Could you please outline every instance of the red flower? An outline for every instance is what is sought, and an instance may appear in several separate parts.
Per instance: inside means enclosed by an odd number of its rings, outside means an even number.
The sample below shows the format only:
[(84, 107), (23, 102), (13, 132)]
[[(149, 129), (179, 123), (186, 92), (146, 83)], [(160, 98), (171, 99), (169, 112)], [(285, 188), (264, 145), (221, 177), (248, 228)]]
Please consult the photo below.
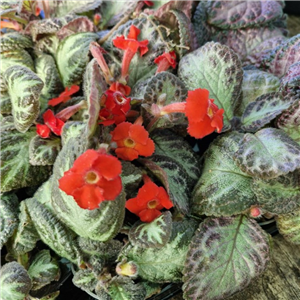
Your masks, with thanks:
[(123, 95), (128, 96), (130, 94), (131, 90), (132, 89), (128, 86), (118, 82), (113, 82), (110, 87), (109, 90), (114, 91), (118, 91), (122, 93)]
[(205, 89), (200, 89), (200, 88), (192, 91), (188, 91), (188, 96), (186, 100), (186, 104), (185, 113), (187, 117), (189, 122), (188, 133), (192, 136), (196, 138), (202, 138), (216, 130), (219, 134), (223, 127), (223, 117), (224, 109), (219, 109), (218, 106), (213, 103), (214, 99), (209, 99), (209, 91)]
[(150, 7), (154, 5), (153, 1), (143, 1), (145, 5), (146, 4), (147, 6), (151, 6)]
[(163, 208), (170, 209), (173, 205), (166, 191), (163, 187), (159, 187), (154, 183), (150, 181), (144, 184), (139, 190), (136, 198), (132, 198), (127, 201), (125, 207), (131, 212), (139, 216), (142, 222), (151, 222), (159, 216), (161, 215), (160, 209), (161, 211)]
[(171, 66), (174, 70), (177, 64), (176, 61), (176, 56), (175, 51), (171, 51), (171, 52), (164, 53), (158, 57), (154, 60), (154, 63), (158, 64), (158, 68), (155, 74), (168, 70), (170, 66)]
[(72, 85), (70, 88), (68, 87), (65, 88), (65, 91), (60, 94), (59, 97), (55, 98), (52, 99), (48, 101), (48, 105), (53, 106), (55, 106), (59, 104), (60, 103), (64, 103), (71, 99), (71, 95), (72, 95), (79, 91), (80, 87), (76, 85)]
[(121, 80), (126, 83), (126, 78), (128, 75), (129, 66), (132, 59), (136, 52), (140, 49), (140, 55), (143, 56), (148, 50), (148, 40), (140, 41), (137, 40), (138, 35), (140, 34), (140, 30), (136, 27), (133, 25), (131, 25), (129, 33), (126, 39), (123, 35), (115, 38), (113, 41), (114, 46), (120, 49), (125, 50), (123, 57), (122, 63)]
[(137, 124), (133, 124), (128, 122), (124, 122), (119, 124), (118, 124), (116, 128), (111, 132), (112, 137), (112, 141), (117, 144), (117, 148), (115, 151), (117, 156), (122, 159), (131, 161), (135, 159), (140, 155), (145, 156), (150, 156), (153, 154), (155, 147), (154, 143), (149, 137), (148, 133), (143, 126)]
[(78, 205), (82, 208), (91, 210), (99, 207), (100, 203), (106, 200), (114, 200), (120, 193), (122, 189), (122, 184), (120, 176), (122, 167), (120, 161), (114, 156), (89, 149), (75, 160), (73, 167), (64, 173), (63, 177), (59, 179), (59, 188), (69, 195), (73, 196)]
[(105, 107), (100, 110), (99, 117), (101, 121), (100, 125), (101, 123), (105, 126), (107, 126), (113, 124), (118, 124), (124, 122), (126, 119), (126, 113), (129, 111), (130, 107), (130, 98), (126, 98), (121, 92), (114, 92), (108, 89), (105, 93), (106, 97), (105, 104), (104, 102)]
[(37, 134), (43, 138), (48, 138), (50, 134), (50, 130), (55, 134), (59, 136), (61, 135), (62, 131), (62, 127), (63, 127), (65, 123), (60, 119), (54, 115), (53, 110), (52, 112), (49, 108), (43, 115), (43, 118), (45, 125), (39, 124), (36, 125), (37, 129)]

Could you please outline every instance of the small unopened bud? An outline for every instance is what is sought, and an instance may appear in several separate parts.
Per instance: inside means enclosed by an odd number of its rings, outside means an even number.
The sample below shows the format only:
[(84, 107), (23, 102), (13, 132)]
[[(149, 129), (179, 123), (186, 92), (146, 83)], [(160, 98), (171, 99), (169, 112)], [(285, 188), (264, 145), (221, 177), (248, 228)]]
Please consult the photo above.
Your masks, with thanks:
[(95, 14), (93, 20), (95, 26), (97, 26), (100, 22), (101, 19), (101, 15), (99, 14)]
[(118, 275), (127, 276), (132, 278), (136, 278), (138, 274), (138, 268), (136, 264), (132, 261), (126, 262), (126, 260), (123, 260), (123, 261), (117, 264), (116, 268), (116, 272)]
[(262, 214), (262, 212), (260, 208), (258, 207), (251, 207), (249, 211), (249, 213), (250, 217), (255, 218), (259, 218)]

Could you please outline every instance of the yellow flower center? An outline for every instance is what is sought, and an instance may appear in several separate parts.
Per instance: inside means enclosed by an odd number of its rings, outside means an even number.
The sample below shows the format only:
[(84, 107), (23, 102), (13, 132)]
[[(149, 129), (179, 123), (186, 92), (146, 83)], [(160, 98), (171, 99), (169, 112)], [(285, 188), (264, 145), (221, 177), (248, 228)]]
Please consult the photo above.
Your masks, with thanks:
[(211, 119), (214, 115), (214, 113), (211, 107), (209, 105), (209, 107), (207, 111), (207, 114)]
[(127, 99), (119, 95), (118, 94), (115, 98), (116, 103), (120, 105), (122, 105), (126, 103)]
[(126, 138), (124, 142), (124, 145), (129, 148), (133, 148), (135, 145), (136, 144), (134, 140), (130, 138)]
[(88, 184), (94, 184), (98, 182), (99, 178), (98, 174), (97, 173), (93, 171), (89, 171), (86, 175), (85, 179)]
[(155, 199), (150, 201), (147, 203), (147, 205), (149, 209), (153, 209), (157, 207), (158, 203), (158, 201), (159, 200)]

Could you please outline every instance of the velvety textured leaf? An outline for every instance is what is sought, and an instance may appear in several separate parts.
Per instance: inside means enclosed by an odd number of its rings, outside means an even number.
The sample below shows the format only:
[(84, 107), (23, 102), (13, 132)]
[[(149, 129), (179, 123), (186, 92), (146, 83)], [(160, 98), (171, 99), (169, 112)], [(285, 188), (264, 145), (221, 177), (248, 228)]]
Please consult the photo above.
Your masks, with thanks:
[(300, 145), (300, 101), (295, 101), (293, 105), (287, 110), (281, 114), (276, 123), (277, 126), (286, 133), (294, 140)]
[(300, 208), (298, 208), (298, 209), (288, 214), (284, 214), (280, 215), (276, 218), (276, 221), (277, 227), (279, 231), (283, 236), (286, 240), (293, 244), (300, 245)]
[(10, 300), (22, 300), (28, 295), (31, 288), (31, 280), (25, 268), (20, 264), (16, 262), (11, 262), (6, 264), (1, 268), (0, 273), (1, 297), (1, 299)]
[(144, 300), (146, 295), (146, 290), (142, 284), (140, 283), (135, 283), (134, 281), (129, 278), (125, 277), (118, 276), (113, 278), (112, 279), (109, 283), (108, 290), (108, 294), (115, 300)]
[(18, 49), (10, 51), (5, 52), (1, 52), (0, 56), (1, 60), (1, 65), (0, 69), (3, 74), (8, 68), (15, 66), (20, 66), (29, 68), (32, 71), (34, 71), (34, 64), (32, 58), (29, 53), (25, 50), (21, 48), (22, 49)]
[(21, 133), (15, 130), (1, 132), (1, 157), (2, 161), (1, 168), (1, 192), (4, 192), (24, 187), (37, 185), (45, 181), (50, 174), (50, 168), (47, 166), (32, 166), (29, 161), (29, 145), (31, 140), (36, 134), (35, 129), (31, 129), (25, 133)]
[(285, 99), (278, 93), (274, 92), (272, 93), (265, 94), (259, 97), (253, 102), (249, 103), (246, 107), (241, 119), (242, 125), (242, 130), (250, 132), (255, 132), (262, 127), (267, 124), (283, 111), (289, 108), (292, 103), (292, 99)]
[(18, 222), (18, 227), (16, 231), (9, 241), (8, 246), (8, 251), (13, 257), (17, 258), (17, 256), (29, 252), (34, 249), (39, 238), (38, 234), (29, 215), (28, 210), (23, 200), (20, 204), (20, 212), (18, 216), (19, 224)]
[[(212, 40), (228, 46), (237, 54), (242, 61), (247, 63), (249, 59), (248, 56), (252, 56), (256, 52), (258, 56), (257, 49), (258, 46), (260, 49), (260, 44), (269, 39), (273, 39), (277, 38), (278, 42), (279, 41), (286, 39), (283, 35), (282, 30), (274, 26), (268, 27), (251, 27), (239, 29), (224, 30), (216, 31), (216, 33), (212, 35)], [(277, 43), (275, 46), (279, 45)]]
[(138, 41), (148, 40), (148, 52), (141, 57), (139, 53), (136, 53), (130, 63), (128, 84), (131, 88), (140, 81), (144, 81), (154, 75), (157, 69), (157, 65), (154, 63), (154, 59), (165, 52), (169, 51), (166, 45), (169, 40), (163, 27), (159, 29), (164, 41), (160, 36), (157, 29), (158, 23), (154, 20), (150, 20), (144, 17), (142, 17), (128, 22), (121, 26), (119, 28), (103, 45), (104, 48), (114, 56), (114, 64), (110, 64), (110, 68), (116, 70), (114, 76), (116, 78), (121, 69), (121, 64), (124, 52), (124, 51), (113, 46), (112, 40), (118, 36), (124, 35), (126, 38), (132, 25), (136, 26), (141, 31), (138, 37)]
[(14, 119), (16, 129), (21, 132), (25, 133), (28, 129), (36, 119), (39, 113), (39, 98), (44, 85), (43, 81), (34, 73), (29, 69), (25, 67), (19, 66), (13, 66), (8, 68), (4, 74), (4, 77), (6, 81), (12, 105), (12, 112)]
[(215, 100), (214, 103), (220, 108), (224, 108), (224, 124), (226, 127), (230, 126), (230, 121), (233, 117), (233, 113), (235, 105), (241, 91), (242, 77), (242, 72), (241, 63), (235, 53), (227, 46), (212, 42), (208, 42), (203, 46), (196, 50), (184, 56), (180, 61), (178, 69), (179, 78), (183, 81), (189, 90), (193, 90), (199, 88), (204, 88), (210, 91), (209, 97)]
[(234, 132), (219, 137), (212, 142), (204, 157), (204, 164), (201, 176), (193, 191), (192, 200), (192, 211), (199, 215), (229, 216), (240, 213), (252, 205), (256, 203), (255, 195), (251, 189), (252, 178), (248, 175), (240, 170), (233, 160), (233, 155), (238, 149), (239, 143), (243, 136), (242, 134)]
[(31, 278), (32, 282), (32, 290), (37, 290), (48, 284), (53, 280), (58, 280), (60, 276), (60, 271), (58, 262), (55, 258), (51, 257), (49, 250), (40, 250), (34, 257), (32, 261), (28, 270), (28, 273)]
[(184, 299), (193, 300), (199, 299), (206, 300), (210, 300), (223, 299), (239, 291), (247, 286), (251, 280), (259, 275), (264, 271), (269, 260), (270, 251), (269, 247), (268, 236), (254, 220), (241, 216), (236, 217), (218, 218), (208, 218), (200, 224), (199, 228), (193, 238), (188, 252), (184, 270), (183, 284)]
[(25, 200), (28, 211), (36, 229), (42, 241), (46, 244), (60, 256), (66, 258), (72, 262), (78, 264), (81, 258), (81, 254), (78, 246), (75, 241), (76, 235), (59, 220), (56, 215), (55, 215), (42, 204), (38, 202), (35, 198), (30, 198)]
[(11, 131), (11, 130), (15, 130), (13, 118), (13, 116), (9, 115), (8, 116), (2, 117), (0, 117), (0, 132)]
[(1, 92), (0, 95), (0, 112), (2, 115), (6, 115), (6, 114), (10, 115), (12, 110), (12, 106), (9, 94), (7, 93), (9, 92)]
[(32, 48), (33, 44), (31, 39), (29, 37), (18, 32), (10, 32), (5, 34), (0, 37), (0, 44), (1, 52), (13, 51), (14, 50), (19, 49)]
[(167, 114), (161, 117), (155, 122), (152, 114), (151, 113), (151, 108), (152, 104), (156, 104), (160, 108), (169, 104), (179, 102), (184, 102), (187, 97), (187, 90), (184, 85), (182, 81), (176, 76), (168, 72), (161, 72), (151, 78), (148, 83), (144, 94), (142, 106), (144, 108), (143, 113), (143, 117), (146, 124), (152, 123), (151, 130), (155, 128), (161, 128), (172, 127), (177, 124), (177, 125), (185, 123), (185, 115), (182, 113), (177, 113)]
[(94, 59), (88, 63), (84, 76), (84, 80), (83, 87), (85, 99), (87, 100), (88, 106), (88, 116), (89, 116), (87, 129), (87, 133), (88, 137), (93, 135), (95, 131), (98, 124), (98, 120), (100, 108), (100, 102), (99, 100), (104, 92), (108, 89), (107, 85), (98, 65), (97, 61)]
[(53, 165), (58, 154), (61, 148), (61, 142), (59, 137), (55, 137), (53, 136), (49, 138), (45, 139), (41, 138), (41, 137), (37, 135), (31, 139), (29, 146), (29, 154), (30, 164), (33, 165), (42, 166), (49, 165)]
[(199, 165), (197, 157), (191, 148), (184, 139), (170, 131), (162, 131), (152, 136), (152, 137), (156, 144), (155, 154), (149, 159), (139, 159), (139, 161), (147, 167), (153, 174), (159, 178), (168, 193), (173, 204), (184, 214), (189, 213), (190, 207), (190, 197), (191, 191), (195, 184), (199, 176), (200, 172)]
[(102, 0), (87, 0), (83, 1), (69, 0), (53, 0), (55, 1), (50, 1), (49, 4), (51, 12), (51, 16), (54, 17), (62, 17), (68, 14), (74, 14), (86, 12), (94, 9), (98, 7), (102, 2)]
[(295, 63), (290, 66), (287, 72), (282, 79), (281, 82), (280, 90), (285, 94), (292, 93), (300, 93), (300, 61)]
[(0, 239), (0, 249), (1, 249), (8, 239), (14, 232), (18, 225), (19, 221), (18, 217), (19, 203), (18, 199), (16, 195), (12, 193), (8, 193), (6, 194), (2, 194), (1, 196), (0, 207), (0, 223), (1, 227), (0, 228), (1, 232)]
[(172, 233), (169, 242), (161, 248), (141, 248), (137, 246), (131, 246), (125, 249), (124, 256), (138, 265), (139, 275), (142, 279), (144, 279), (154, 282), (177, 282), (181, 280), (184, 263), (190, 242), (194, 233), (194, 232), (198, 225), (195, 220), (185, 220), (178, 222), (173, 222)]
[(244, 73), (242, 87), (242, 99), (239, 104), (236, 111), (237, 115), (242, 115), (244, 112), (248, 104), (256, 100), (259, 96), (270, 93), (278, 91), (280, 84), (280, 80), (275, 76), (269, 73), (258, 70), (244, 70)]
[(291, 172), (300, 167), (300, 146), (281, 130), (273, 128), (266, 128), (259, 131), (254, 135), (249, 133), (245, 134), (243, 139), (240, 143), (239, 147), (234, 156), (235, 161), (242, 171), (252, 176), (264, 179), (271, 179)]
[(94, 33), (87, 32), (80, 33), (74, 34), (61, 41), (58, 47), (56, 55), (56, 59), (58, 67), (64, 86), (70, 86), (74, 84), (79, 84), (82, 80), (82, 76), (84, 72), (86, 66), (89, 61), (89, 46), (92, 41), (96, 41), (98, 35)]
[(276, 48), (269, 52), (264, 56), (262, 57), (261, 61), (257, 63), (258, 67), (268, 71), (278, 77), (282, 77), (288, 70), (291, 65), (299, 61), (300, 57), (300, 34), (292, 37), (276, 47)]
[(91, 291), (90, 292), (94, 290), (98, 280), (97, 279), (95, 275), (91, 269), (79, 269), (74, 275), (72, 281), (75, 286), (82, 289), (82, 290), (89, 291)]
[(35, 52), (39, 54), (43, 53), (52, 55), (54, 58), (56, 55), (57, 49), (59, 45), (59, 40), (57, 36), (55, 35), (49, 35), (42, 38), (35, 43), (34, 48)]
[(257, 198), (257, 202), (262, 209), (273, 214), (284, 214), (289, 213), (300, 207), (300, 174), (299, 170), (280, 176), (273, 179), (265, 180), (254, 178), (252, 188)]
[(41, 92), (39, 102), (40, 100), (41, 111), (45, 111), (48, 107), (48, 101), (53, 98), (57, 97), (64, 89), (59, 76), (55, 61), (51, 55), (45, 54), (41, 54), (36, 58), (35, 63), (36, 73), (39, 77), (44, 83), (44, 86)]
[(144, 223), (138, 220), (129, 231), (129, 239), (132, 245), (136, 245), (143, 248), (160, 248), (164, 246), (168, 242), (171, 235), (172, 227), (172, 215), (168, 210), (160, 216), (151, 222), (149, 223)]
[[(73, 163), (77, 157), (87, 150), (87, 143), (82, 137), (84, 134), (85, 127), (80, 127), (80, 125), (76, 131), (76, 123), (68, 127), (64, 126), (63, 130), (63, 147), (57, 158), (53, 168), (54, 178), (51, 190), (52, 192), (51, 198), (56, 211), (60, 219), (68, 226), (80, 236), (100, 241), (107, 241), (116, 235), (119, 231), (123, 223), (125, 211), (125, 195), (123, 191), (114, 201), (102, 201), (98, 209), (90, 210), (80, 208), (75, 201), (73, 197), (60, 190), (58, 186), (59, 182), (58, 181), (63, 175), (65, 171), (69, 170), (73, 165)], [(69, 135), (64, 131), (69, 131)]]
[(231, 1), (208, 1), (208, 18), (207, 22), (211, 25), (224, 29), (228, 29), (229, 28), (234, 29), (246, 27), (259, 27), (280, 18), (283, 14), (282, 6), (276, 1), (256, 1), (252, 2), (244, 1), (240, 1), (236, 3)]

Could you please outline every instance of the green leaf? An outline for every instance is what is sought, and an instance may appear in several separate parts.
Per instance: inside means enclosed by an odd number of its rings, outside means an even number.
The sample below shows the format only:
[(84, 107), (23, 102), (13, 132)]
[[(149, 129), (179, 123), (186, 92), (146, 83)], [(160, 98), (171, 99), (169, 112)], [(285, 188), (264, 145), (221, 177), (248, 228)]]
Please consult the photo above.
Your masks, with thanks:
[(230, 126), (230, 121), (233, 117), (235, 106), (241, 91), (243, 69), (237, 55), (227, 46), (212, 42), (208, 42), (203, 46), (192, 52), (184, 56), (179, 62), (178, 71), (179, 78), (183, 81), (189, 90), (193, 90), (199, 88), (203, 88), (209, 90), (210, 94), (210, 98), (214, 99), (217, 106), (224, 109), (224, 122), (225, 128)]
[(40, 104), (39, 103), (39, 97), (44, 84), (40, 78), (28, 68), (20, 66), (12, 66), (4, 72), (4, 77), (6, 81), (12, 105), (12, 113), (14, 117), (15, 126), (17, 130), (24, 133), (28, 130), (28, 129), (36, 119), (38, 117)]
[(51, 16), (54, 17), (62, 17), (68, 14), (76, 14), (86, 12), (92, 10), (93, 10), (99, 6), (102, 2), (102, 0), (87, 0), (83, 1), (71, 0), (58, 0), (56, 1), (50, 1), (49, 4), (50, 8), (52, 12)]
[(28, 295), (31, 288), (31, 280), (26, 270), (23, 266), (16, 262), (11, 262), (6, 264), (1, 268), (0, 273), (1, 297), (1, 299), (10, 300), (22, 300)]
[(296, 93), (296, 94), (299, 92), (300, 88), (300, 61), (298, 61), (290, 66), (287, 72), (281, 80), (280, 91), (285, 94)]
[(11, 114), (12, 108), (10, 97), (8, 93), (9, 92), (0, 92), (0, 111), (2, 115), (9, 114)]
[[(182, 81), (176, 76), (171, 73), (167, 72), (161, 72), (151, 78), (147, 84), (142, 105), (143, 109), (143, 117), (145, 124), (154, 122), (153, 117), (151, 113), (151, 107), (153, 103), (161, 107), (165, 106), (172, 103), (181, 102), (185, 101), (187, 97), (187, 90), (184, 85)], [(151, 130), (155, 128), (161, 128), (172, 127), (180, 124), (185, 123), (185, 115), (182, 113), (173, 113), (162, 116), (151, 126)]]
[(284, 110), (289, 108), (292, 103), (292, 99), (283, 99), (279, 93), (268, 93), (270, 94), (265, 94), (259, 97), (253, 102), (249, 103), (246, 107), (241, 119), (242, 125), (242, 130), (250, 132), (255, 132), (262, 127), (267, 124), (272, 120)]
[(58, 280), (60, 276), (60, 271), (58, 261), (54, 258), (51, 257), (49, 250), (41, 250), (35, 255), (33, 259), (28, 270), (28, 273), (31, 278), (32, 282), (32, 290), (37, 290), (48, 284), (54, 280)]
[(82, 76), (87, 65), (90, 59), (89, 56), (89, 46), (92, 41), (96, 41), (98, 35), (94, 33), (88, 32), (84, 32), (82, 33), (77, 33), (70, 36), (61, 41), (58, 47), (56, 55), (56, 59), (58, 67), (64, 86), (70, 86), (74, 84), (79, 84), (82, 80)]
[(236, 111), (237, 115), (242, 115), (244, 112), (248, 104), (256, 100), (259, 96), (270, 93), (278, 91), (280, 84), (280, 80), (275, 76), (269, 73), (258, 70), (244, 70), (244, 73), (242, 87), (242, 98)]
[(153, 282), (176, 282), (181, 281), (184, 263), (188, 249), (188, 246), (191, 240), (195, 230), (198, 225), (194, 220), (185, 220), (178, 222), (173, 222), (172, 233), (169, 242), (161, 248), (143, 248), (136, 246), (131, 246), (124, 250), (123, 254), (127, 257), (128, 261), (132, 261), (138, 265), (139, 276), (143, 279)]
[(8, 243), (8, 251), (13, 257), (17, 258), (18, 255), (22, 255), (34, 249), (38, 240), (39, 240), (39, 236), (30, 217), (29, 213), (24, 201), (20, 202), (20, 212), (18, 217), (19, 221), (18, 227), (15, 233), (11, 238)]
[(17, 49), (19, 49), (32, 48), (33, 44), (31, 39), (29, 37), (18, 32), (10, 32), (5, 34), (0, 37), (0, 44), (1, 52), (13, 51)]
[(7, 69), (11, 67), (16, 66), (26, 67), (32, 71), (34, 71), (34, 63), (32, 58), (28, 52), (26, 50), (22, 49), (18, 49), (14, 50), (5, 52), (1, 52), (0, 56), (1, 60), (1, 67), (0, 69), (3, 74)]
[(290, 137), (300, 145), (300, 117), (299, 119), (300, 113), (300, 101), (295, 101), (291, 107), (281, 114), (276, 123), (277, 126), (282, 130)]
[(73, 197), (60, 190), (58, 184), (59, 184), (58, 180), (63, 176), (64, 172), (70, 169), (73, 165), (73, 163), (77, 157), (87, 150), (87, 142), (82, 138), (85, 127), (81, 128), (81, 130), (76, 130), (76, 124), (70, 126), (69, 130), (65, 125), (63, 131), (63, 136), (68, 135), (65, 131), (69, 132), (69, 136), (66, 140), (64, 136), (63, 139), (63, 147), (59, 154), (53, 167), (54, 179), (51, 189), (52, 193), (51, 197), (56, 212), (61, 220), (80, 236), (100, 241), (106, 241), (114, 237), (119, 231), (123, 223), (125, 212), (125, 193), (123, 192), (113, 201), (103, 201), (100, 205), (98, 209), (90, 210), (80, 208), (75, 201)]
[(264, 179), (271, 179), (291, 172), (300, 167), (300, 146), (282, 131), (274, 128), (266, 128), (259, 131), (254, 135), (249, 133), (245, 134), (243, 139), (240, 143), (239, 148), (234, 155), (234, 160), (241, 170), (249, 175)]
[(52, 137), (45, 139), (41, 138), (40, 136), (36, 135), (31, 140), (29, 146), (29, 152), (30, 164), (33, 165), (38, 166), (53, 165), (58, 154), (61, 148), (61, 141), (59, 137), (52, 136)]
[(50, 167), (46, 166), (32, 166), (29, 161), (29, 147), (30, 141), (36, 134), (35, 129), (33, 128), (24, 133), (21, 133), (15, 130), (3, 131), (1, 133), (1, 157), (2, 161), (1, 170), (1, 191), (4, 192), (24, 187), (35, 186), (45, 181), (50, 174)]
[(264, 271), (269, 260), (270, 248), (269, 250), (268, 236), (254, 220), (241, 216), (236, 217), (208, 218), (202, 222), (191, 242), (184, 269), (183, 285), (184, 299), (192, 300), (196, 299), (207, 300), (212, 300), (223, 299), (239, 291), (248, 285), (252, 279), (258, 276)]
[(283, 236), (286, 240), (293, 244), (300, 245), (300, 208), (299, 208), (294, 211), (288, 214), (282, 214), (277, 217), (276, 220), (277, 227), (279, 231)]
[(233, 160), (233, 155), (238, 149), (239, 143), (243, 136), (241, 133), (233, 132), (219, 137), (212, 142), (204, 157), (204, 164), (201, 176), (193, 191), (192, 202), (192, 211), (196, 214), (200, 215), (229, 216), (240, 213), (252, 205), (256, 203), (255, 195), (251, 188), (252, 177), (248, 175), (240, 170)]
[(169, 240), (171, 235), (172, 227), (172, 214), (168, 211), (162, 213), (162, 215), (157, 218), (149, 223), (144, 223), (138, 220), (129, 231), (129, 239), (132, 245), (136, 245), (142, 248), (160, 248), (164, 246)]
[(8, 238), (12, 236), (14, 232), (18, 225), (19, 221), (18, 217), (19, 203), (17, 196), (13, 193), (9, 193), (1, 195), (0, 208), (0, 222), (1, 226), (0, 245), (0, 249), (2, 249), (3, 245), (7, 242)]
[(38, 233), (42, 241), (46, 244), (60, 256), (66, 258), (72, 262), (76, 264), (80, 262), (81, 256), (80, 250), (76, 242), (76, 235), (68, 228), (44, 205), (40, 203), (34, 198), (30, 198), (25, 200), (26, 205), (31, 218)]
[(116, 276), (109, 282), (108, 290), (108, 294), (112, 297), (113, 300), (144, 300), (146, 295), (146, 290), (144, 287), (141, 283), (134, 283), (134, 281), (129, 278), (124, 277)]
[(75, 286), (85, 291), (89, 291), (91, 292), (94, 290), (98, 280), (95, 275), (91, 269), (79, 269), (74, 275), (72, 281)]
[(56, 55), (57, 49), (60, 42), (57, 36), (55, 35), (49, 35), (44, 37), (43, 37), (36, 42), (34, 46), (34, 48), (35, 52), (39, 54), (43, 53), (52, 55), (54, 58)]
[(262, 209), (273, 214), (284, 214), (289, 213), (300, 207), (300, 174), (299, 169), (295, 171), (275, 178), (274, 179), (264, 180), (258, 178), (254, 178), (252, 188), (257, 198), (257, 202)]
[(64, 90), (63, 86), (61, 82), (55, 61), (51, 55), (46, 54), (42, 54), (37, 57), (35, 61), (36, 73), (44, 83), (44, 86), (41, 92), (40, 101), (41, 111), (45, 111), (48, 107), (48, 101), (51, 99), (56, 97), (60, 93)]
[(98, 64), (95, 58), (89, 62), (86, 68), (83, 81), (84, 81), (83, 85), (84, 95), (87, 101), (88, 105), (88, 116), (89, 116), (87, 128), (87, 134), (89, 137), (92, 136), (95, 131), (98, 124), (99, 113), (100, 109), (100, 102), (99, 100), (106, 89), (107, 91), (107, 85), (102, 75)]
[(269, 3), (263, 1), (259, 1), (251, 3), (246, 1), (236, 3), (229, 1), (208, 1), (207, 22), (211, 25), (220, 28), (225, 29), (230, 28), (234, 29), (246, 27), (260, 27), (278, 19), (283, 15), (282, 6), (279, 2), (273, 1)]

